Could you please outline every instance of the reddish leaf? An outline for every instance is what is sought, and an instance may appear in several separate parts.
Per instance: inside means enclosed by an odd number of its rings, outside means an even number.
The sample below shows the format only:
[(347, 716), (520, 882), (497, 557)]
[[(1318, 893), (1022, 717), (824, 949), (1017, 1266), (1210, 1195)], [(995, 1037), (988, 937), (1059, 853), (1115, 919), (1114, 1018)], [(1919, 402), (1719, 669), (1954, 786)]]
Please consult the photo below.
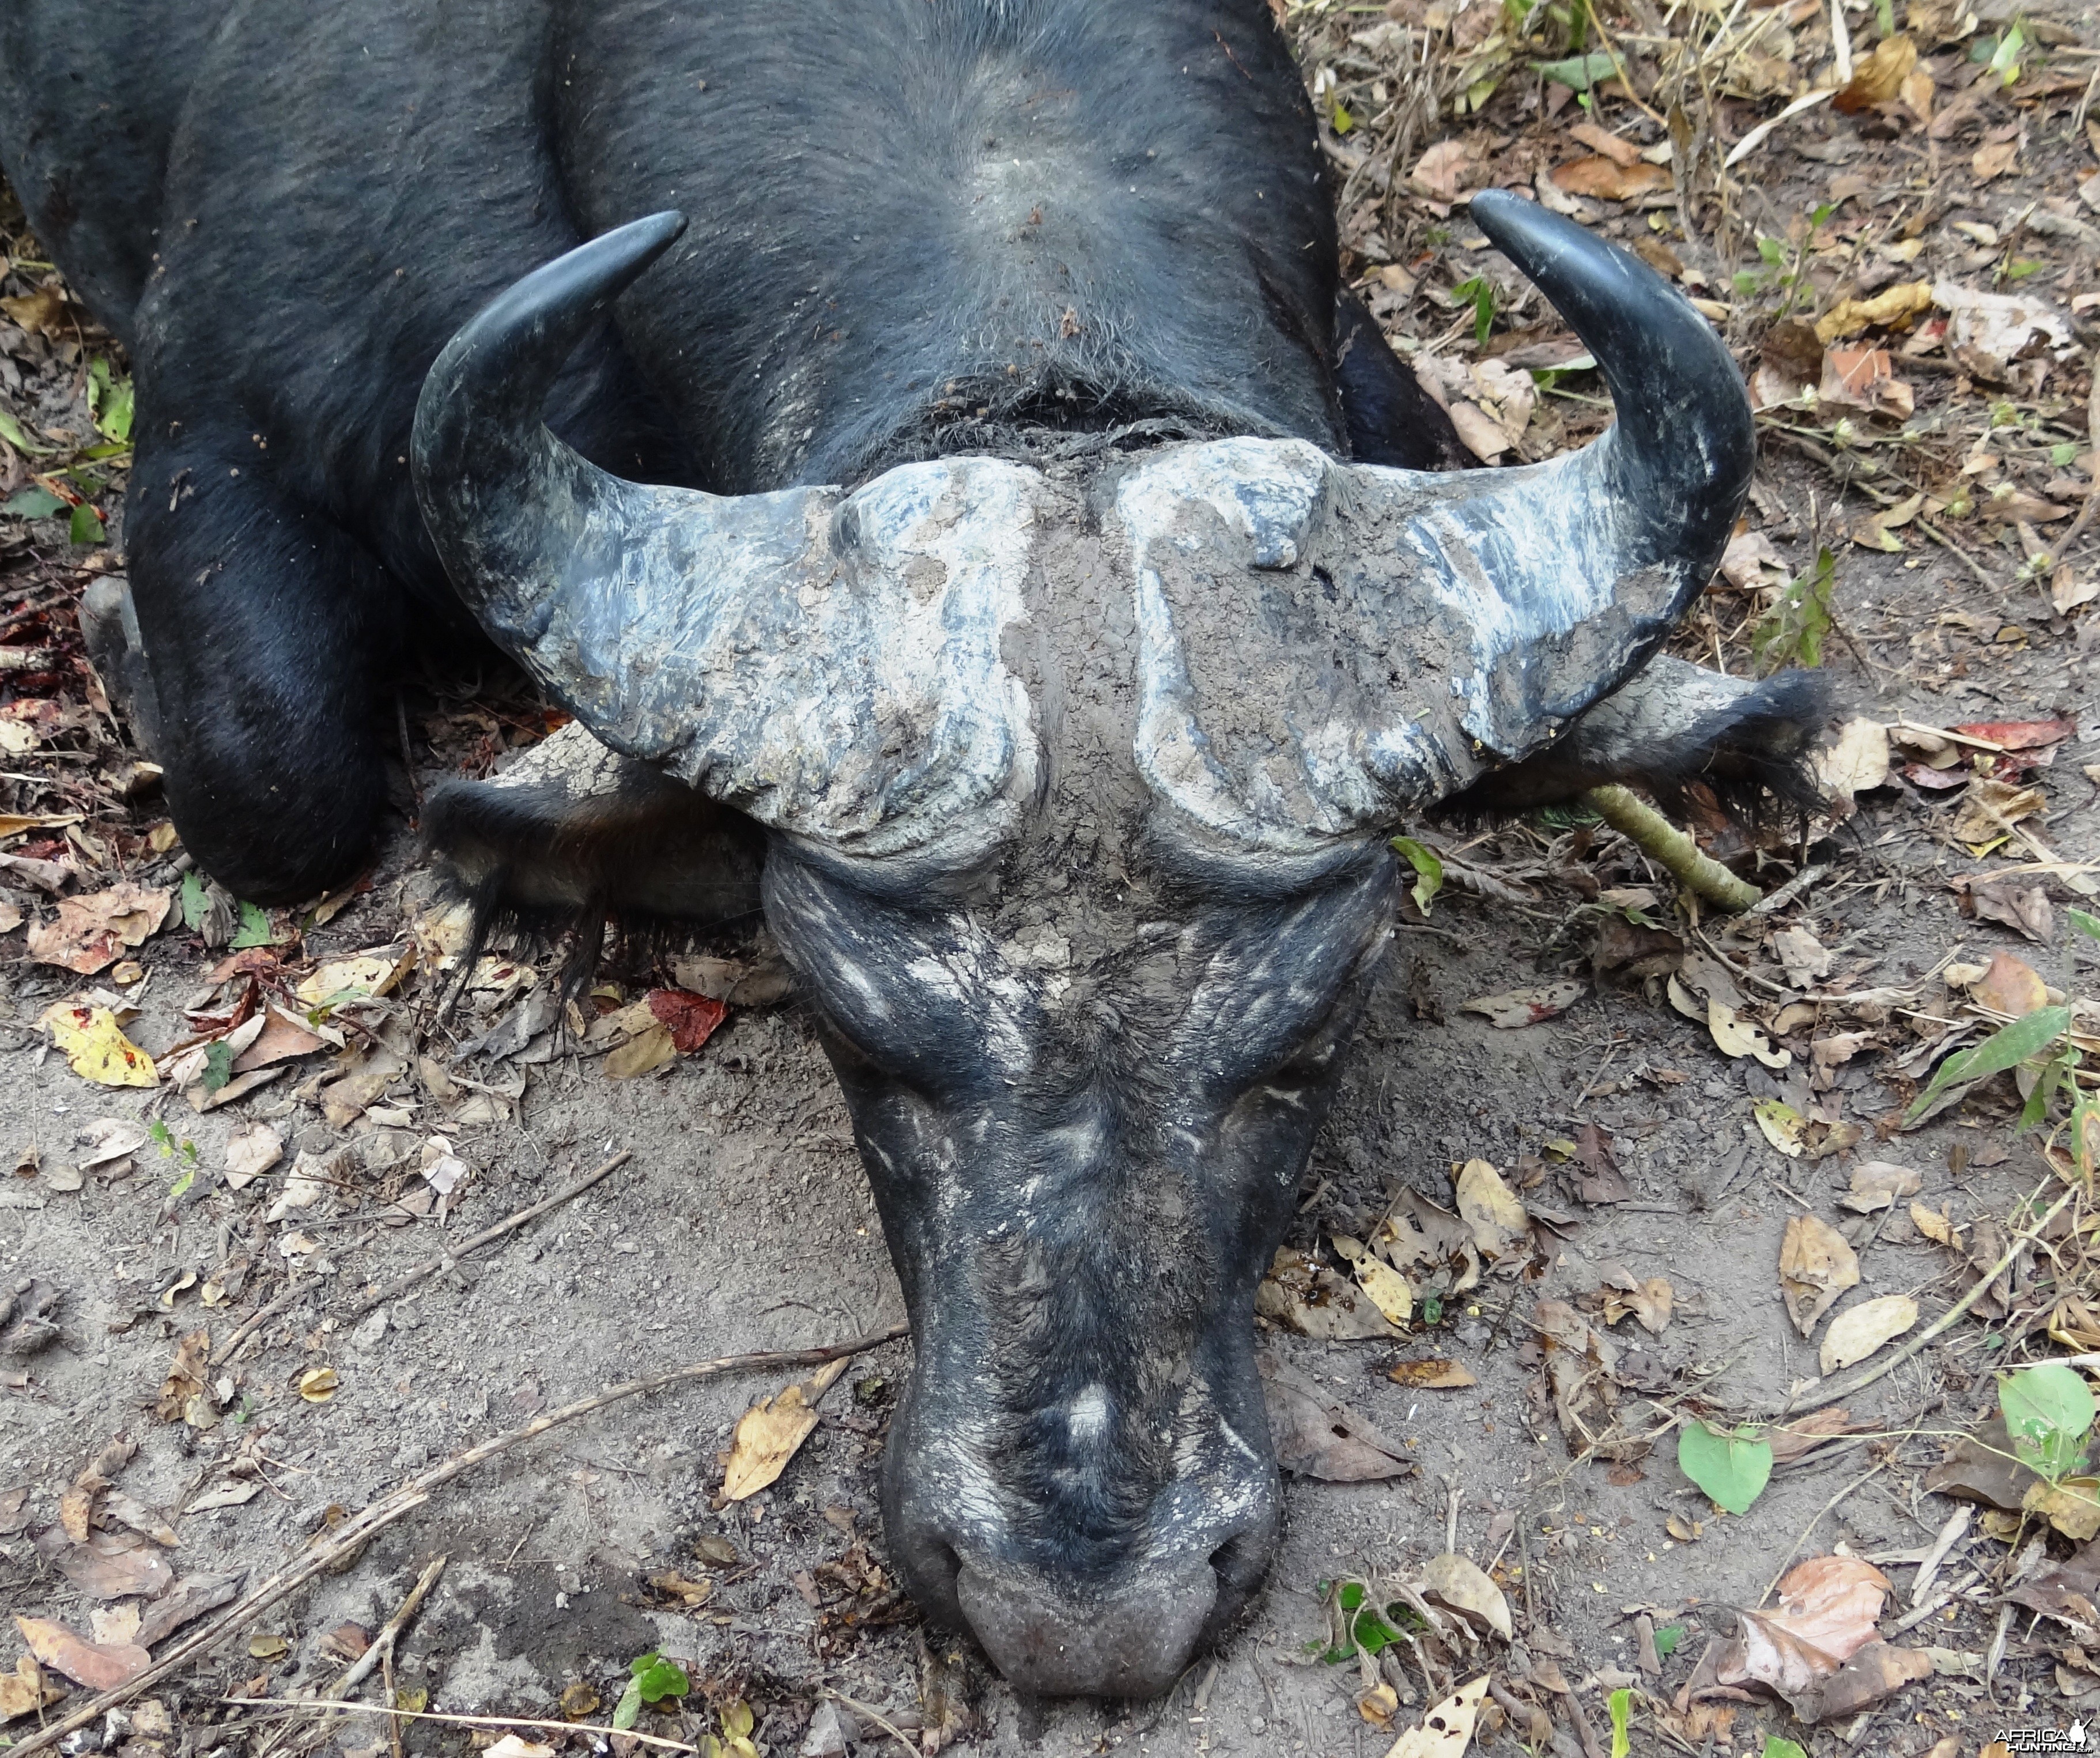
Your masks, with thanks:
[(2058, 744), (2076, 733), (2076, 722), (2073, 720), (1987, 722), (1961, 724), (1950, 729), (1973, 738), (1985, 740), (2010, 750), (2027, 751)]
[(727, 1017), (728, 1009), (722, 1003), (678, 987), (653, 990), (646, 996), (651, 1014), (671, 1032), (674, 1046), (680, 1053), (690, 1054), (699, 1050)]

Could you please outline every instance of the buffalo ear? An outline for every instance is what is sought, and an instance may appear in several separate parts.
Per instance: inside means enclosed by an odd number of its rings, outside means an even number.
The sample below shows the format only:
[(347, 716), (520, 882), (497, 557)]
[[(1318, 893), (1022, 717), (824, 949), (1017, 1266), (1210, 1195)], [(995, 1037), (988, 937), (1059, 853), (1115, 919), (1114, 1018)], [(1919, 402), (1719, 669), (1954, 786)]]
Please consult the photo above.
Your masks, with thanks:
[(1833, 705), (1830, 681), (1816, 673), (1793, 669), (1755, 684), (1665, 656), (1658, 656), (1624, 687), (1590, 709), (1554, 744), (1521, 762), (1490, 772), (1436, 806), (1434, 816), (1464, 821), (1490, 820), (1573, 800), (1592, 787), (1617, 782), (1643, 788), (1668, 812), (1680, 813), (1687, 791), (1702, 789), (1732, 815), (1754, 818), (1776, 802), (1808, 811), (1824, 803), (1812, 761)]
[(580, 942), (564, 987), (587, 981), (608, 918), (630, 928), (692, 930), (758, 918), (765, 835), (748, 819), (645, 764), (614, 753), (573, 722), (544, 741), (502, 775), (488, 781), (449, 781), (428, 797), (422, 814), (425, 847), (475, 907), (473, 951), (477, 954), (493, 927), (509, 922), (541, 931), (576, 926)]

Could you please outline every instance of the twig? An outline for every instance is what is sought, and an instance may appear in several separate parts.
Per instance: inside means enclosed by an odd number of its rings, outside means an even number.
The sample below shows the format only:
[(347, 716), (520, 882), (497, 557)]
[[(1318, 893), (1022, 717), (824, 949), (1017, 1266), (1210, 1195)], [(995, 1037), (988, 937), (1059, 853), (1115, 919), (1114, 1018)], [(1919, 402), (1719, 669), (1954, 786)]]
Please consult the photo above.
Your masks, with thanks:
[(629, 1380), (554, 1410), (478, 1445), (417, 1475), (319, 1538), (302, 1561), (266, 1579), (204, 1629), (182, 1641), (132, 1680), (95, 1696), (14, 1747), (10, 1758), (29, 1758), (139, 1695), (313, 1579), (356, 1553), (377, 1534), (426, 1503), (436, 1490), (488, 1460), (555, 1428), (633, 1397), (688, 1381), (817, 1365), (859, 1354), (908, 1334), (908, 1325), (901, 1323), (843, 1344), (802, 1349), (756, 1352), (709, 1359), (647, 1377)]
[(1886, 1468), (1891, 1460), (1884, 1460), (1842, 1487), (1808, 1522), (1784, 1557), (1757, 1602), (1760, 1607), (1768, 1599), (1784, 1576), (1789, 1564), (1793, 1561), (1820, 1522), (1847, 1496)]
[(1922, 1604), (1929, 1593), (1941, 1564), (1966, 1531), (1974, 1515), (1974, 1504), (1965, 1503), (1948, 1519), (1920, 1565), (1912, 1585), (1911, 1598), (1913, 1607)]
[[(1875, 1367), (1833, 1389), (1820, 1390), (1812, 1397), (1797, 1398), (1784, 1407), (1782, 1416), (1792, 1416), (1818, 1409), (1855, 1396), (1917, 1355), (1965, 1315), (2013, 1262), (2020, 1250), (2034, 1240), (2078, 1193), (2074, 1187), (2066, 1192), (2040, 1221), (2016, 1236), (1998, 1262), (1937, 1321)], [(2045, 1178), (2027, 1200), (2036, 1201), (2049, 1181)]]
[(230, 1360), (235, 1353), (261, 1326), (307, 1292), (317, 1292), (311, 1282), (295, 1282), (293, 1285), (249, 1316), (231, 1336), (225, 1345), (215, 1349), (214, 1358), (222, 1363)]
[(426, 1567), (405, 1599), (363, 1654), (346, 1670), (328, 1695), (333, 1699), (342, 1699), (385, 1660), (390, 1658), (401, 1632), (417, 1610), (447, 1565), (448, 1557), (441, 1554)]
[(920, 1758), (920, 1748), (914, 1745), (899, 1729), (871, 1706), (827, 1686), (819, 1686), (820, 1694), (845, 1706), (856, 1715), (872, 1721), (897, 1742), (910, 1758)]
[(221, 1697), (213, 1700), (221, 1704), (238, 1707), (277, 1707), (306, 1709), (323, 1707), (350, 1712), (385, 1715), (473, 1727), (525, 1728), (610, 1736), (619, 1731), (624, 1737), (649, 1746), (683, 1753), (697, 1753), (697, 1747), (673, 1739), (589, 1723), (492, 1716), (469, 1716), (434, 1712), (390, 1709), (384, 1706), (347, 1703), (329, 1704), (318, 1700), (285, 1698)]
[(1581, 801), (1654, 859), (1695, 894), (1732, 912), (1746, 912), (1762, 899), (1761, 891), (1699, 850), (1694, 840), (1621, 785), (1611, 784), (1589, 789)]
[(452, 1252), (439, 1256), (413, 1269), (365, 1299), (344, 1315), (342, 1323), (352, 1323), (474, 1252), (508, 1235), (546, 1212), (577, 1196), (631, 1159), (632, 1150), (622, 1150), (578, 1181), (472, 1237)]

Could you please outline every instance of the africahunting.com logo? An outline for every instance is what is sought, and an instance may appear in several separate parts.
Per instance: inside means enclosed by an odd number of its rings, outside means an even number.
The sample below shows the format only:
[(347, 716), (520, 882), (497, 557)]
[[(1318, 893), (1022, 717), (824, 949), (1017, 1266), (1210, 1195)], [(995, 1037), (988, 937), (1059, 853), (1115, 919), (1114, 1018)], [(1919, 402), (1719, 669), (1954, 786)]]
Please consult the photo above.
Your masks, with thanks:
[(2075, 1720), (2068, 1729), (2060, 1730), (2041, 1728), (1999, 1729), (1992, 1744), (1984, 1749), (1993, 1758), (2001, 1752), (2010, 1755), (2075, 1753), (2089, 1758), (2100, 1751), (2100, 1734), (2090, 1735), (2082, 1720)]

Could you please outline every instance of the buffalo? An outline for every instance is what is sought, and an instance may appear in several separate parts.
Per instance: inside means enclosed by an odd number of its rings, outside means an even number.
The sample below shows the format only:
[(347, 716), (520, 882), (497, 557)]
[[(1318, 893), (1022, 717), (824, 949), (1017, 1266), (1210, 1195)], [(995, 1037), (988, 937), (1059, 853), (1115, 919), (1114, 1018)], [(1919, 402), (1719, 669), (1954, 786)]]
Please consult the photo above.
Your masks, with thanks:
[(139, 400), (126, 528), (130, 587), (93, 605), (99, 660), (157, 757), (184, 846), (234, 893), (265, 903), (308, 896), (365, 859), (380, 813), (391, 684), (413, 657), (495, 643), (575, 721), (491, 782), (452, 782), (426, 802), (424, 833), (483, 920), (576, 924), (586, 965), (609, 919), (694, 930), (763, 912), (841, 1083), (912, 1324), (917, 1367), (885, 1453), (887, 1544), (929, 1616), (968, 1628), (1019, 1689), (1119, 1697), (1156, 1694), (1246, 1605), (1274, 1548), (1281, 1505), (1250, 1319), (1396, 908), (1391, 833), (1411, 815), (1520, 811), (1613, 779), (1736, 797), (1794, 788), (1822, 711), (1798, 680), (1750, 686), (1658, 654), (1716, 564), (1749, 486), (1754, 435), (1734, 364), (1705, 320), (1635, 258), (1507, 192), (1476, 197), (1471, 218), (1580, 333), (1611, 386), (1617, 424), (1582, 452), (1524, 469), (1465, 470), (1449, 426), (1344, 291), (1313, 115), (1264, 0), (439, 0), (410, 8), (368, 0), (16, 0), (0, 15), (0, 161), (70, 282), (132, 352)]

